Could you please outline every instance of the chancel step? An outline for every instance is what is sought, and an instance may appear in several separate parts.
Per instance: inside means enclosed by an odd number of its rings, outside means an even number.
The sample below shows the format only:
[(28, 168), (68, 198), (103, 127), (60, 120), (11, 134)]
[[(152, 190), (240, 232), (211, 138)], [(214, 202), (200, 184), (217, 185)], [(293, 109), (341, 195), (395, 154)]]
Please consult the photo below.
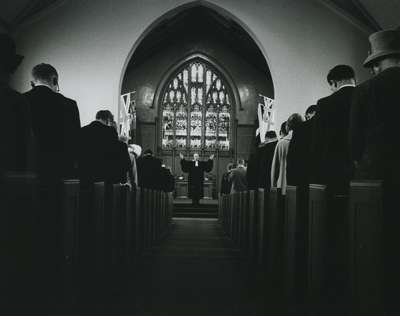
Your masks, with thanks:
[(201, 204), (197, 206), (193, 206), (192, 204), (188, 203), (174, 203), (174, 209), (173, 216), (183, 218), (181, 217), (194, 218), (217, 218), (218, 216), (218, 205), (210, 204)]

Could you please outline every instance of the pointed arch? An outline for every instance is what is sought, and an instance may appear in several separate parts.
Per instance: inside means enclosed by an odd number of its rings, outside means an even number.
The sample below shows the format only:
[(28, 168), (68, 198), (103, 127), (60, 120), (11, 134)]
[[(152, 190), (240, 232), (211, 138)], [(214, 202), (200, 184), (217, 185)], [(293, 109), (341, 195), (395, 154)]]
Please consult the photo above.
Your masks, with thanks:
[[(181, 5), (167, 12), (158, 18), (150, 24), (135, 42), (129, 52), (122, 67), (121, 75), (119, 85), (119, 95), (121, 94), (124, 77), (130, 61), (134, 54), (136, 50), (140, 45), (145, 38), (164, 21), (172, 18), (178, 14), (183, 12), (186, 10), (197, 7), (204, 7), (214, 11), (218, 14), (222, 16), (227, 17), (238, 24), (249, 36), (254, 42), (257, 46), (264, 57), (269, 69), (273, 84), (275, 75), (269, 59), (265, 49), (257, 37), (247, 25), (233, 14), (227, 10), (215, 4), (208, 1), (202, 0), (197, 0)], [(120, 99), (119, 102), (120, 105)]]
[(235, 85), (228, 72), (210, 57), (197, 52), (186, 57), (166, 71), (159, 84), (154, 99), (153, 105), (157, 110), (159, 117), (161, 136), (160, 143), (163, 150), (168, 150), (174, 148), (183, 149), (188, 148), (196, 150), (217, 150), (227, 151), (231, 148), (233, 123), (235, 115), (235, 110), (240, 103), (240, 99)]

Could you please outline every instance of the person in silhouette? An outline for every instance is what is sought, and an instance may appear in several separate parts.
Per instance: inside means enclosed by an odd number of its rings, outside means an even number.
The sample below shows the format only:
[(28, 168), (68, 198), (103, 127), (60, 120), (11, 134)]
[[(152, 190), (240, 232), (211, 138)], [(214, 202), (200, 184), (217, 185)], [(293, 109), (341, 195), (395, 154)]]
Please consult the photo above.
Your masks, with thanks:
[(232, 169), (232, 171), (230, 175), (230, 179), (232, 183), (231, 192), (232, 193), (246, 191), (248, 187), (248, 184), (246, 175), (246, 171), (245, 162), (243, 159), (239, 159), (236, 168)]
[(24, 94), (29, 101), (31, 108), (33, 131), (37, 147), (37, 167), (40, 175), (49, 178), (57, 177), (64, 178), (73, 177), (76, 173), (78, 146), (78, 137), (81, 125), (78, 107), (75, 101), (66, 97), (59, 93), (59, 77), (55, 68), (51, 65), (43, 63), (35, 66), (32, 70), (32, 89)]
[(112, 118), (111, 112), (107, 110), (99, 110), (96, 115), (96, 120), (81, 128), (80, 137), (80, 148), (79, 161), (80, 175), (82, 179), (89, 182), (104, 181), (108, 181), (112, 182), (114, 180), (115, 164), (118, 160), (117, 157), (119, 157), (118, 152), (121, 148), (118, 139), (117, 131), (111, 126)]
[(207, 161), (200, 161), (198, 152), (193, 154), (193, 160), (189, 161), (185, 160), (184, 155), (180, 153), (182, 171), (188, 173), (188, 190), (189, 196), (192, 200), (192, 205), (199, 205), (199, 201), (203, 196), (204, 172), (210, 172), (213, 167), (213, 161), (214, 155), (211, 155)]
[(13, 39), (9, 36), (5, 34), (0, 34), (0, 97), (3, 121), (0, 125), (0, 139), (1, 143), (0, 158), (0, 171), (25, 171), (28, 167), (28, 160), (29, 146), (31, 139), (31, 124), (29, 106), (26, 98), (19, 93), (10, 88), (9, 84), (12, 76), (24, 58), (16, 53), (16, 46)]
[(161, 180), (160, 182), (161, 173), (162, 161), (156, 157), (154, 157), (152, 150), (148, 149), (144, 151), (142, 156), (137, 159), (138, 183), (139, 187), (150, 189), (160, 189)]

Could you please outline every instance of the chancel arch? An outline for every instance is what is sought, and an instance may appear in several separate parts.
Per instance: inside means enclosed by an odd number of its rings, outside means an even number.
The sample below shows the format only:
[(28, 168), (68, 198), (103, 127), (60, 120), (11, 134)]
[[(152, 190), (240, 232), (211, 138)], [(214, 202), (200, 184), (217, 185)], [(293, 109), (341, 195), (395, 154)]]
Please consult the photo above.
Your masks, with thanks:
[(219, 190), (219, 183), (228, 163), (240, 158), (247, 159), (251, 153), (256, 130), (257, 106), (260, 94), (274, 99), (274, 91), (272, 77), (266, 60), (258, 45), (240, 24), (226, 12), (221, 13), (211, 6), (200, 4), (178, 9), (159, 21), (135, 49), (127, 66), (122, 83), (122, 94), (135, 90), (135, 98), (137, 123), (134, 141), (143, 147), (151, 149), (166, 165), (171, 167), (176, 178), (186, 178), (180, 167), (179, 153), (183, 153), (189, 158), (194, 152), (198, 152), (202, 159), (207, 159), (209, 155), (214, 154), (216, 158), (212, 172), (206, 176), (212, 183), (211, 197), (216, 198)]

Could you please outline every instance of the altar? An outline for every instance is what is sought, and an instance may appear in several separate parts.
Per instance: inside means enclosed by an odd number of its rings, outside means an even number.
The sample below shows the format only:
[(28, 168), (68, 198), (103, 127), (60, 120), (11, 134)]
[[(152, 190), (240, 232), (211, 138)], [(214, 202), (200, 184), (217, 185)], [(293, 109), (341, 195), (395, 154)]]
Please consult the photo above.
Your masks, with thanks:
[[(188, 183), (187, 179), (181, 179), (177, 178), (175, 184), (175, 198), (178, 199), (188, 199)], [(214, 186), (213, 181), (209, 180), (205, 180), (203, 189), (204, 191), (204, 195), (203, 199), (213, 199), (213, 194)]]

